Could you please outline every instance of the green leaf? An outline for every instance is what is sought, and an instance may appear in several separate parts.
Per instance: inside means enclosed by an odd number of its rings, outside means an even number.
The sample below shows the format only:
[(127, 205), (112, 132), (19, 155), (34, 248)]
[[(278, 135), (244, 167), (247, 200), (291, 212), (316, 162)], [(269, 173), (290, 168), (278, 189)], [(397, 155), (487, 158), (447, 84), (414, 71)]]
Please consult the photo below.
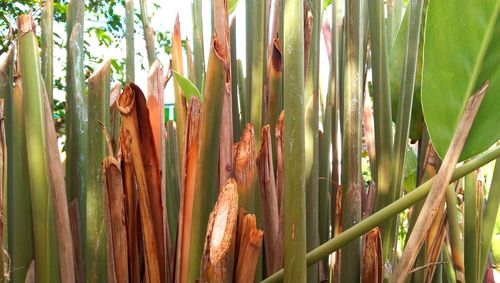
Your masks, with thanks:
[(228, 10), (229, 14), (232, 14), (236, 8), (239, 1), (240, 0), (229, 0), (228, 6)]
[(323, 6), (322, 4), (323, 10), (324, 12), (328, 7), (330, 4), (331, 6), (332, 0), (323, 0)]
[(476, 91), (485, 80), (490, 80), (489, 88), (480, 108), (461, 154), (460, 160), (464, 160), (485, 150), (500, 138), (498, 127), (500, 123), (500, 112), (498, 108), (500, 101), (500, 59), (499, 53), (500, 47), (500, 0), (489, 0), (478, 2), (471, 0), (464, 0), (458, 6), (456, 1), (430, 1), (428, 11), (424, 50), (424, 65), (422, 87), (422, 104), (424, 116), (433, 143), (438, 154), (443, 157), (447, 150), (469, 96)]
[(172, 69), (172, 73), (175, 79), (181, 88), (185, 97), (186, 97), (186, 101), (190, 101), (191, 96), (196, 96), (200, 98), (200, 100), (204, 100), (196, 86), (189, 80), (177, 72), (173, 70)]
[(416, 179), (417, 167), (418, 163), (417, 161), (417, 157), (414, 150), (409, 147), (408, 147), (406, 151), (406, 156), (404, 164), (404, 189), (407, 193), (412, 191), (412, 190), (416, 188)]

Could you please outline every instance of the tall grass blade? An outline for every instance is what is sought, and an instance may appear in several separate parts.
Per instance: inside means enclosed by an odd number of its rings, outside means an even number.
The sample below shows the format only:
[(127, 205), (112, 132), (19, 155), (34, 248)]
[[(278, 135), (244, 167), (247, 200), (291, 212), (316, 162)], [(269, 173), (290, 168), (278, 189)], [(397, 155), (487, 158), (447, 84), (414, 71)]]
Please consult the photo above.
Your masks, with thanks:
[(33, 19), (28, 15), (21, 15), (18, 20), (19, 38), (18, 37), (19, 51), (18, 56), (19, 72), (22, 79), (22, 86), (24, 97), (23, 101), (29, 175), (31, 188), (31, 197), (35, 258), (37, 260), (36, 273), (37, 282), (44, 283), (59, 282), (58, 261), (52, 201), (50, 194), (51, 187), (48, 166), (49, 158), (46, 151), (46, 147), (48, 142), (45, 130), (46, 124), (44, 110), (41, 76), (38, 66), (39, 61), (38, 54), (38, 47), (35, 35), (32, 29)]
[[(205, 79), (205, 66), (203, 36), (203, 28), (202, 5), (202, 0), (193, 0), (192, 4), (193, 22), (193, 43), (194, 71), (195, 73), (194, 78), (195, 78), (194, 82), (199, 90), (202, 92)], [(182, 135), (184, 133), (178, 132)]]

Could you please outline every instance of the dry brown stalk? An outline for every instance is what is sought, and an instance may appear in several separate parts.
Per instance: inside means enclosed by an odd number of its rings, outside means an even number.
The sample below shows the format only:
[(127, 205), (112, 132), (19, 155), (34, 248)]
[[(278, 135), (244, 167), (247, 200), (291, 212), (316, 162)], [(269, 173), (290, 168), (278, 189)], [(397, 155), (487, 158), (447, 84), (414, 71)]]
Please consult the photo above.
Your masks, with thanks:
[(452, 140), (441, 167), (437, 175), (416, 222), (415, 227), (410, 235), (405, 249), (395, 270), (391, 278), (391, 282), (401, 283), (405, 281), (412, 267), (424, 240), (427, 237), (432, 221), (428, 221), (435, 218), (439, 207), (443, 204), (447, 186), (448, 185), (461, 152), (477, 112), (488, 87), (487, 80), (478, 91), (470, 97), (458, 125), (457, 130)]
[(123, 185), (126, 201), (127, 243), (129, 260), (130, 281), (135, 282), (140, 282), (140, 270), (138, 241), (138, 213), (137, 200), (135, 186), (134, 170), (132, 156), (131, 145), (131, 141), (123, 127), (122, 127), (120, 141), (119, 158), (121, 162), (121, 167), (123, 179)]
[(177, 238), (175, 273), (176, 282), (187, 282), (190, 238), (194, 197), (194, 193), (196, 173), (196, 168), (198, 161), (198, 147), (200, 130), (201, 116), (201, 104), (198, 97), (192, 96), (189, 104), (188, 115), (184, 140), (185, 140), (185, 147), (183, 151), (184, 158), (182, 172), (182, 180), (181, 201), (179, 213), (179, 226)]
[[(163, 234), (163, 225), (156, 226), (156, 219), (158, 219), (158, 211), (161, 220), (161, 210), (153, 212), (154, 209), (150, 199), (147, 178), (144, 164), (148, 164), (143, 158), (142, 151), (147, 150), (141, 143), (140, 137), (144, 137), (143, 133), (139, 131), (139, 117), (141, 113), (144, 116), (140, 118), (149, 120), (146, 109), (146, 114), (140, 110), (144, 111), (139, 105), (141, 100), (145, 105), (144, 96), (138, 87), (130, 82), (125, 88), (118, 100), (118, 108), (122, 115), (122, 133), (121, 138), (129, 140), (134, 169), (137, 182), (142, 230), (144, 234), (145, 258), (145, 263), (150, 282), (163, 282), (165, 278), (162, 274), (166, 271), (159, 266), (164, 266), (159, 255), (163, 255), (162, 250), (163, 237), (158, 237), (159, 233)], [(154, 149), (154, 143), (150, 146), (149, 150)], [(155, 180), (148, 180), (159, 182), (159, 179)], [(149, 132), (152, 128), (149, 124)], [(146, 126), (141, 127), (146, 129)], [(152, 215), (157, 215), (156, 218)]]
[(240, 208), (246, 209), (248, 204), (249, 191), (252, 185), (255, 168), (255, 144), (254, 129), (252, 124), (248, 123), (245, 127), (240, 141), (234, 145), (234, 164), (235, 178), (238, 185), (239, 203)]
[(364, 241), (363, 267), (362, 278), (362, 283), (381, 283), (383, 278), (382, 267), (382, 247), (381, 234), (379, 228), (376, 227), (366, 234)]
[(111, 239), (112, 247), (112, 254), (108, 254), (108, 264), (113, 263), (115, 268), (115, 274), (117, 282), (129, 282), (128, 260), (127, 245), (127, 236), (125, 212), (124, 199), (125, 197), (123, 187), (122, 173), (120, 169), (120, 164), (113, 156), (109, 156), (103, 160), (104, 190), (105, 208), (107, 219), (106, 219), (108, 230), (108, 239)]
[(257, 229), (255, 215), (250, 214), (241, 217), (241, 223), (238, 224), (237, 238), (240, 238), (236, 267), (235, 278), (234, 282), (241, 283), (249, 283), (254, 282), (256, 268), (262, 245), (263, 231)]
[(262, 128), (261, 136), (262, 140), (260, 149), (256, 160), (259, 176), (260, 192), (264, 215), (264, 239), (266, 251), (265, 255), (266, 257), (267, 274), (272, 274), (282, 268), (283, 257), (280, 257), (280, 251), (283, 247), (283, 243), (279, 238), (279, 230), (281, 230), (285, 227), (280, 226), (280, 217), (278, 207), (278, 202), (276, 184), (274, 173), (270, 127), (268, 124)]
[(234, 179), (229, 179), (224, 187), (220, 190), (218, 199), (209, 217), (209, 221), (205, 241), (204, 254), (202, 258), (201, 277), (200, 282), (232, 282), (232, 268), (228, 268), (228, 262), (231, 262), (231, 251), (234, 250), (234, 239), (236, 234), (238, 207), (238, 196), (237, 185)]

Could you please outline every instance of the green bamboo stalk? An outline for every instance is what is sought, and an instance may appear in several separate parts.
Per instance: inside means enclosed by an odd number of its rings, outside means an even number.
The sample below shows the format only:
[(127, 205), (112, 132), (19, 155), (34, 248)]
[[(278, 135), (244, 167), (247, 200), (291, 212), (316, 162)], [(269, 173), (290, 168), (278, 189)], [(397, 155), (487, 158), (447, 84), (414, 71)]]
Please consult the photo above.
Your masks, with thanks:
[(135, 43), (134, 36), (135, 38), (134, 19), (135, 16), (134, 11), (134, 0), (126, 0), (126, 13), (125, 17), (126, 25), (126, 31), (125, 35), (126, 39), (126, 82), (131, 82), (135, 81)]
[[(246, 76), (246, 80), (245, 87), (246, 85), (245, 94), (246, 107), (245, 110), (248, 115), (244, 118), (248, 119), (242, 122), (245, 125), (251, 121), (251, 108), (252, 86), (253, 81), (252, 78), (253, 54), (253, 50), (255, 27), (255, 22), (256, 4), (255, 6), (256, 1), (252, 0), (245, 0), (246, 26), (246, 46), (250, 47), (252, 48), (246, 48), (246, 70), (245, 74)], [(259, 128), (254, 125), (256, 129), (260, 129)]]
[(88, 136), (88, 180), (86, 192), (86, 213), (85, 240), (85, 255), (86, 277), (87, 282), (105, 282), (108, 278), (106, 246), (107, 236), (105, 227), (104, 207), (102, 185), (103, 167), (100, 162), (107, 156), (107, 148), (106, 139), (102, 132), (100, 124), (104, 125), (104, 127), (109, 128), (110, 114), (109, 106), (110, 80), (110, 61), (108, 60), (92, 74), (88, 81), (88, 123), (89, 127)]
[(482, 236), (480, 256), (480, 269), (479, 275), (482, 276), (484, 275), (486, 268), (487, 260), (494, 228), (494, 224), (496, 220), (500, 202), (500, 160), (496, 160), (494, 169), (493, 176), (489, 190), (488, 197), (486, 204), (486, 208), (484, 213), (482, 225)]
[(195, 78), (194, 75), (194, 67), (192, 50), (188, 40), (186, 39), (186, 43), (185, 48), (187, 60), (187, 75), (188, 79), (192, 82), (194, 82)]
[(466, 282), (481, 282), (482, 277), (479, 273), (480, 268), (479, 265), (481, 261), (480, 258), (480, 244), (482, 233), (482, 226), (483, 204), (482, 187), (481, 182), (478, 178), (478, 171), (474, 171), (466, 176), (464, 182), (464, 231), (463, 236), (464, 242), (465, 276)]
[(168, 121), (166, 127), (166, 158), (165, 156), (166, 163), (166, 202), (167, 218), (170, 235), (172, 250), (175, 246), (175, 240), (177, 236), (177, 228), (180, 200), (180, 187), (181, 189), (180, 180), (180, 166), (178, 156), (177, 133), (173, 121)]
[(404, 0), (395, 0), (393, 1), (387, 1), (387, 10), (386, 27), (388, 47), (392, 48), (393, 44), (395, 43), (400, 26), (402, 21), (404, 8), (405, 5)]
[[(8, 217), (7, 208), (8, 210), (7, 193), (7, 147), (6, 143), (5, 120), (3, 119), (0, 123), (0, 170), (0, 187), (0, 211), (2, 214), (2, 218), (0, 222), (0, 243), (2, 250), (4, 253), (0, 255), (0, 272), (3, 272), (4, 278), (0, 277), (1, 282), (8, 282), (8, 276), (9, 275), (5, 276), (9, 271), (5, 263), (9, 263), (8, 254), (8, 222), (7, 224)], [(5, 117), (4, 115), (5, 103), (4, 105), (5, 99), (0, 101), (1, 110), (0, 113), (1, 117)], [(12, 76), (7, 81), (12, 82)], [(6, 62), (9, 62), (9, 58), (7, 58)], [(10, 87), (12, 90), (12, 83)]]
[[(270, 61), (268, 64), (268, 70), (267, 74), (268, 78), (268, 97), (266, 101), (265, 124), (269, 124), (271, 129), (275, 130), (277, 123), (278, 117), (283, 108), (282, 101), (282, 74), (283, 68), (282, 59), (282, 55), (279, 38), (275, 37), (272, 44), (271, 53), (269, 57)], [(273, 139), (273, 149), (275, 152), (275, 142)]]
[[(266, 57), (265, 54), (265, 42), (264, 38), (265, 34), (265, 0), (254, 0), (253, 23), (252, 41), (249, 46), (252, 51), (252, 61), (247, 63), (251, 63), (251, 81), (250, 88), (251, 104), (250, 109), (251, 115), (251, 121), (255, 129), (261, 129), (262, 125), (262, 116), (264, 81), (264, 72), (265, 68), (264, 61)], [(255, 135), (256, 145), (260, 145), (260, 130), (256, 130)]]
[(306, 221), (305, 216), (306, 212), (305, 179), (305, 145), (304, 96), (304, 49), (303, 34), (304, 28), (303, 21), (304, 5), (302, 0), (284, 1), (284, 14), (283, 61), (283, 91), (286, 95), (284, 99), (284, 108), (287, 122), (284, 123), (284, 163), (286, 167), (284, 173), (286, 193), (284, 194), (285, 228), (284, 242), (285, 250), (284, 260), (285, 282), (306, 282), (306, 266), (305, 262), (306, 244)]
[(143, 30), (146, 47), (147, 54), (149, 65), (152, 65), (157, 58), (155, 48), (155, 44), (154, 31), (150, 24), (150, 20), (147, 9), (147, 4), (146, 0), (140, 0), (139, 3), (140, 3), (141, 21), (143, 26)]
[[(423, 1), (416, 1), (416, 5), (409, 5), (409, 17), (408, 44), (406, 48), (400, 92), (400, 99), (397, 112), (392, 164), (391, 170), (392, 176), (390, 188), (390, 198), (387, 203), (389, 203), (399, 198), (403, 180), (405, 155), (409, 132), (411, 117), (411, 111), (412, 107), (419, 47), (421, 25), (423, 5)], [(394, 246), (396, 242), (397, 226), (397, 219), (391, 219), (389, 223), (385, 225), (383, 232), (383, 263), (387, 262), (392, 263), (395, 256), (395, 251)]]
[(18, 22), (19, 34), (18, 42), (19, 46), (19, 69), (22, 80), (22, 88), (25, 96), (23, 100), (29, 176), (31, 187), (31, 198), (35, 255), (37, 261), (36, 270), (36, 282), (45, 283), (59, 282), (58, 260), (52, 203), (50, 195), (50, 185), (48, 165), (48, 158), (46, 150), (46, 141), (44, 111), (41, 76), (39, 69), (38, 47), (35, 35), (32, 29), (32, 18), (28, 15), (21, 15)]
[(388, 203), (390, 191), (391, 170), (392, 140), (392, 126), (391, 95), (389, 82), (388, 55), (384, 16), (384, 0), (368, 1), (370, 28), (371, 52), (372, 69), (374, 114), (375, 136), (376, 160), (376, 173), (374, 177), (377, 187), (378, 198), (377, 205), (380, 208), (385, 207)]
[(193, 47), (195, 78), (194, 82), (198, 89), (203, 93), (203, 83), (205, 79), (205, 63), (204, 56), (203, 35), (202, 4), (202, 0), (193, 0), (192, 4), (193, 22)]
[(193, 282), (198, 279), (204, 240), (208, 219), (209, 213), (216, 199), (218, 189), (217, 184), (219, 133), (223, 100), (223, 96), (225, 93), (225, 60), (226, 56), (224, 47), (220, 45), (217, 39), (214, 37), (211, 48), (208, 65), (207, 79), (204, 93), (203, 116), (200, 135), (199, 153), (196, 173), (195, 192), (193, 207), (192, 223), (192, 227), (190, 239), (190, 248), (188, 274), (188, 282)]
[[(350, 228), (361, 220), (361, 209), (360, 192), (363, 180), (361, 174), (361, 113), (363, 88), (361, 84), (363, 73), (363, 49), (362, 45), (363, 41), (362, 31), (364, 24), (363, 17), (362, 1), (356, 0), (354, 1), (346, 1), (346, 21), (345, 32), (346, 40), (344, 62), (345, 73), (344, 80), (344, 122), (344, 126), (342, 150), (342, 188), (343, 192), (342, 207), (343, 211), (342, 216), (342, 229), (345, 230)], [(360, 270), (361, 240), (357, 239), (344, 247), (341, 252), (344, 257), (342, 257), (341, 272), (341, 282), (356, 282), (360, 280)]]
[[(313, 18), (312, 31), (310, 40), (309, 61), (306, 77), (305, 99), (308, 103), (305, 112), (305, 149), (306, 185), (306, 214), (307, 252), (319, 246), (319, 209), (318, 211), (319, 196), (318, 192), (319, 188), (319, 184), (318, 180), (319, 176), (319, 111), (319, 47), (321, 16), (321, 1), (313, 0), (311, 7)], [(308, 268), (307, 279), (308, 282), (318, 282), (319, 269), (319, 265), (314, 265)]]
[(5, 83), (0, 83), (0, 93), (6, 100), (6, 118), (7, 156), (7, 207), (3, 209), (7, 211), (8, 235), (8, 249), (10, 260), (10, 265), (14, 267), (18, 267), (18, 271), (10, 273), (10, 280), (14, 283), (24, 283), (30, 262), (33, 258), (33, 235), (32, 216), (28, 164), (26, 146), (26, 141), (23, 102), (23, 95), (21, 85), (21, 78), (16, 78), (15, 83), (12, 82), (14, 69), (13, 61), (14, 55), (14, 49), (10, 48), (7, 54), (5, 64), (0, 67), (0, 76)]
[(230, 39), (231, 61), (231, 74), (232, 78), (231, 83), (232, 105), (233, 141), (237, 141), (240, 137), (242, 132), (242, 126), (240, 118), (240, 110), (238, 100), (238, 77), (237, 73), (238, 65), (237, 67), (236, 48), (237, 48), (236, 41), (236, 17), (233, 17), (230, 26)]
[[(68, 190), (68, 201), (70, 202), (74, 199), (78, 199), (80, 211), (81, 227), (85, 227), (86, 204), (84, 191), (87, 183), (87, 145), (88, 141), (87, 110), (87, 97), (85, 92), (84, 75), (84, 44), (83, 40), (84, 26), (84, 8), (85, 2), (82, 0), (72, 0), (69, 4), (67, 12), (67, 38), (66, 95), (67, 108), (66, 115), (66, 151), (67, 155), (66, 164), (66, 186)], [(82, 235), (82, 239), (85, 239), (85, 235)]]
[(444, 278), (446, 278), (447, 282), (457, 282), (456, 280), (455, 271), (453, 265), (453, 259), (445, 245), (442, 247), (443, 255), (443, 261), (445, 262), (444, 273)]
[(41, 26), (41, 70), (46, 90), (51, 108), (53, 108), (53, 11), (54, 9), (53, 4), (53, 0), (45, 0), (42, 9)]
[(457, 196), (455, 190), (455, 186), (449, 185), (446, 193), (447, 213), (448, 228), (449, 230), (448, 236), (451, 248), (451, 255), (453, 271), (454, 277), (460, 282), (464, 282), (464, 248), (461, 239), (461, 230), (459, 222), (459, 214), (457, 206)]
[[(307, 265), (311, 265), (339, 249), (391, 218), (413, 205), (417, 202), (425, 198), (429, 192), (436, 178), (431, 178), (408, 194), (378, 211), (352, 227), (344, 231), (340, 234), (307, 254)], [(500, 145), (474, 158), (465, 164), (455, 168), (450, 183), (458, 180), (466, 175), (492, 161), (500, 156)], [(283, 278), (284, 274), (284, 270), (280, 270), (264, 280), (263, 283), (276, 282), (280, 282)]]

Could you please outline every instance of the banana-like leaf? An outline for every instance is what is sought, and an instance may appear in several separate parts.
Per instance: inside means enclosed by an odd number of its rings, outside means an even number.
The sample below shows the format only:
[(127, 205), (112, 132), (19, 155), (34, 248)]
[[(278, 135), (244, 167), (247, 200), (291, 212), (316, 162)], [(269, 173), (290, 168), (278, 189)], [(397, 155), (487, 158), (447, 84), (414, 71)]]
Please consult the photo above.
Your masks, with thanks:
[(454, 1), (430, 1), (428, 9), (424, 50), (424, 67), (422, 81), (422, 108), (431, 139), (439, 155), (443, 157), (447, 150), (469, 96), (478, 89), (485, 80), (490, 80), (489, 88), (470, 132), (469, 137), (462, 151), (460, 161), (483, 151), (500, 138), (500, 131), (496, 130), (500, 121), (500, 113), (497, 109), (500, 101), (500, 58), (498, 51), (500, 47), (500, 0), (487, 0), (480, 3), (470, 0), (466, 0), (459, 3)]

